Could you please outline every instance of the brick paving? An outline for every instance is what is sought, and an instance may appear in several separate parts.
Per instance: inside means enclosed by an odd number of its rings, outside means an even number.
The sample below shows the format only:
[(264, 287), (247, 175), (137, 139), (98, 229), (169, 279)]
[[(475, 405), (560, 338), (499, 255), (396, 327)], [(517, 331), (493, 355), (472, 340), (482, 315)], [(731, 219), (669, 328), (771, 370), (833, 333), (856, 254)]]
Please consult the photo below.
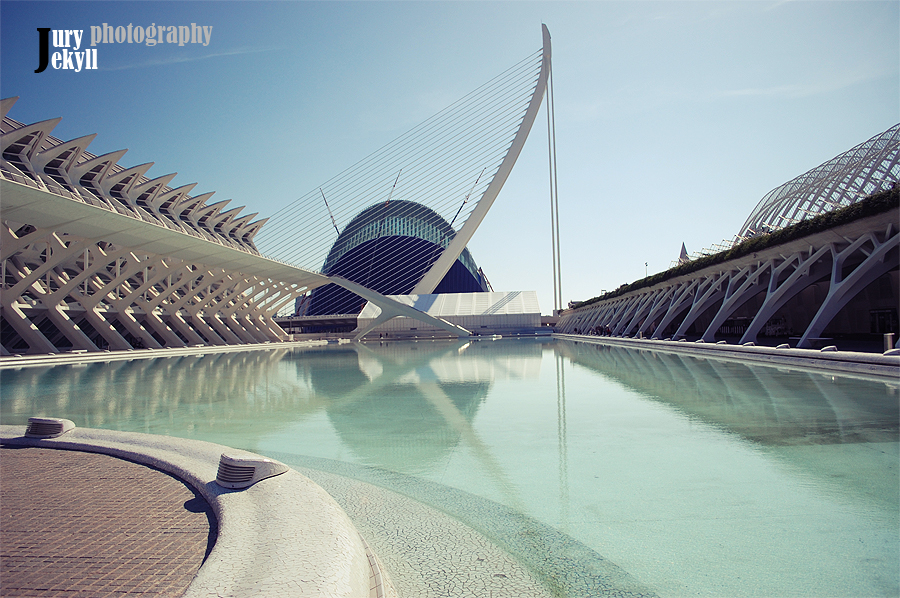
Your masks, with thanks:
[(73, 598), (109, 598), (130, 596), (173, 597), (182, 596), (215, 540), (215, 519), (207, 502), (181, 481), (161, 471), (102, 454), (52, 449), (1, 447), (0, 452), (0, 594), (4, 597), (30, 597), (63, 596)]

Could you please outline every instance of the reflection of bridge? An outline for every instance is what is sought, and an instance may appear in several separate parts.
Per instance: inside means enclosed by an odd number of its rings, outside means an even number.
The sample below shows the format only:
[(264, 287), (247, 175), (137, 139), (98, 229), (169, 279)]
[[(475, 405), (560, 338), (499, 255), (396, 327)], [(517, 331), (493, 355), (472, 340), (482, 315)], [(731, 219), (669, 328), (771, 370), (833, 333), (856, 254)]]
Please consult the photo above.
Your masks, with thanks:
[(740, 338), (739, 343), (756, 343), (759, 336), (797, 336), (796, 346), (810, 348), (827, 334), (897, 333), (898, 269), (900, 262), (898, 187), (875, 194), (900, 178), (900, 124), (767, 194), (753, 212), (730, 250), (691, 261), (684, 255), (679, 266), (573, 308), (562, 315), (557, 328), (560, 332), (650, 338), (694, 339), (712, 343), (724, 337)]
[[(325, 184), (327, 216), (314, 221), (305, 214), (281, 217), (274, 240), (279, 259), (263, 257), (253, 241), (265, 221), (239, 215), (241, 208), (226, 210), (227, 201), (206, 204), (212, 193), (190, 196), (193, 185), (169, 188), (173, 174), (149, 180), (144, 175), (152, 164), (123, 168), (117, 164), (125, 150), (95, 157), (86, 150), (94, 135), (65, 142), (50, 135), (59, 118), (28, 125), (6, 117), (16, 98), (0, 102), (2, 121), (0, 179), (3, 201), (0, 355), (12, 354), (242, 344), (285, 340), (287, 336), (272, 318), (299, 296), (332, 282), (380, 306), (384, 314), (413, 316), (462, 337), (469, 331), (418, 311), (346, 279), (317, 272), (323, 261), (299, 268), (300, 257), (283, 252), (294, 248), (297, 237), (310, 229), (330, 234), (342, 217), (351, 217), (362, 202), (383, 201), (375, 171), (342, 175)], [(429, 255), (428, 269), (418, 275), (414, 293), (430, 294), (462, 253), (505, 182), (525, 142), (543, 98), (550, 69), (550, 38), (545, 26), (542, 49), (429, 122), (389, 145), (393, 152), (386, 159), (382, 150), (359, 164), (377, 163), (388, 170), (400, 200), (405, 194), (425, 192), (458, 228), (445, 231), (444, 248)], [(314, 236), (306, 242), (316, 251), (328, 251), (328, 237)], [(400, 171), (410, 181), (409, 190), (397, 185)]]
[(385, 468), (400, 471), (441, 460), (461, 444), (471, 451), (485, 471), (505, 493), (514, 488), (495, 455), (472, 423), (495, 381), (539, 379), (543, 347), (539, 341), (500, 346), (488, 340), (450, 343), (380, 343), (333, 346), (212, 353), (167, 358), (168, 351), (156, 351), (159, 358), (78, 365), (61, 378), (53, 368), (38, 367), (4, 371), (4, 408), (7, 417), (21, 418), (66, 407), (81, 426), (102, 427), (114, 423), (120, 429), (180, 436), (186, 433), (212, 441), (226, 441), (230, 434), (244, 438), (287, 434), (298, 421), (320, 413), (326, 415), (342, 441), (360, 457)]

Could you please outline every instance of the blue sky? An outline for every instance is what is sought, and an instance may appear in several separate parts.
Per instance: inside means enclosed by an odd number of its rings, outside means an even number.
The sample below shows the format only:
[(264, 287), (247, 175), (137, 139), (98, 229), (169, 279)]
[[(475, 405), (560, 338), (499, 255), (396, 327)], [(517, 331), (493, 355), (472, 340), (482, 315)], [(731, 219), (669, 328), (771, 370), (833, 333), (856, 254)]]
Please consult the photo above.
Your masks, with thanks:
[[(196, 182), (195, 193), (216, 191), (213, 201), (225, 199), (267, 217), (541, 47), (541, 22), (552, 34), (564, 300), (583, 300), (644, 276), (667, 268), (685, 242), (691, 252), (732, 237), (765, 192), (900, 122), (900, 4), (896, 2), (240, 2), (3, 2), (0, 6), (0, 96), (21, 96), (9, 116), (28, 123), (63, 116), (54, 134), (64, 139), (99, 133), (89, 148), (95, 155), (128, 147), (122, 166), (154, 162), (150, 177), (177, 172), (173, 187)], [(496, 290), (537, 290), (544, 313), (552, 309), (546, 118), (542, 111), (513, 173), (469, 247)], [(37, 75), (37, 27), (86, 30), (98, 25), (190, 25), (213, 26), (209, 45), (97, 45), (99, 70), (76, 72), (49, 69)]]

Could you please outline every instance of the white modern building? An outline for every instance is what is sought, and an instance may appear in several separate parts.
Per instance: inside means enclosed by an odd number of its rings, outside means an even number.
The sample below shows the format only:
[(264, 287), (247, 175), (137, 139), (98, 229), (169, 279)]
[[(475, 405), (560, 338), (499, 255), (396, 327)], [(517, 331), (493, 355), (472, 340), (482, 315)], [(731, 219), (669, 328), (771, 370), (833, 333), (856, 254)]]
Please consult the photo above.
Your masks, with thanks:
[[(541, 316), (536, 291), (518, 291), (512, 292), (456, 293), (394, 296), (389, 297), (434, 317), (452, 323), (469, 331), (475, 336), (534, 334), (541, 329)], [(408, 317), (397, 317), (373, 326), (382, 314), (382, 308), (370, 301), (358, 317), (358, 333), (364, 334), (366, 338), (405, 338), (435, 336), (446, 336), (446, 332), (435, 324)]]
[(796, 347), (810, 348), (828, 344), (837, 336), (854, 339), (893, 333), (898, 337), (898, 270), (900, 266), (900, 211), (897, 206), (900, 175), (900, 125), (895, 126), (766, 194), (752, 212), (733, 242), (713, 252), (680, 260), (676, 267), (574, 307), (562, 314), (557, 327), (560, 332), (694, 341), (756, 343), (763, 337), (787, 339)]

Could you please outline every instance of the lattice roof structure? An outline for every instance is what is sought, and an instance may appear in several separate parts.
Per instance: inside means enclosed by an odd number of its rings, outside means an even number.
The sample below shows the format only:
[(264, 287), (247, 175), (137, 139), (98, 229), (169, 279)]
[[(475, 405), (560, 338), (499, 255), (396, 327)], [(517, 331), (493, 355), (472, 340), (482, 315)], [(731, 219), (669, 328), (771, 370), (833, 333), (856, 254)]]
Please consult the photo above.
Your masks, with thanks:
[(760, 234), (771, 232), (801, 221), (850, 205), (874, 193), (888, 188), (900, 179), (900, 123), (767, 193), (759, 202), (740, 230), (736, 242)]

